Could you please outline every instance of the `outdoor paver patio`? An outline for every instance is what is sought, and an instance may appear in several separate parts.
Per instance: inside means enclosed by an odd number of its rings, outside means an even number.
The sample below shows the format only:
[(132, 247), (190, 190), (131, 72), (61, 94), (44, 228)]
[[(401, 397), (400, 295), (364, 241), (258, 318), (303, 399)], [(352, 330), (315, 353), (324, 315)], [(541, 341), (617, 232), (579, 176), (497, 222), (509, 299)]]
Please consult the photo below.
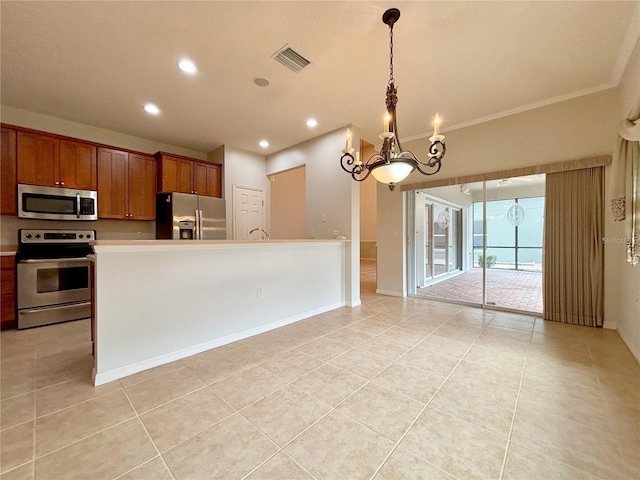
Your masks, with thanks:
[[(539, 313), (543, 313), (542, 284), (542, 273), (538, 271), (525, 271), (494, 269), (487, 269), (487, 301), (489, 305), (505, 308)], [(416, 294), (420, 296), (478, 304), (482, 304), (482, 268), (473, 268), (468, 271), (423, 288), (418, 288)]]

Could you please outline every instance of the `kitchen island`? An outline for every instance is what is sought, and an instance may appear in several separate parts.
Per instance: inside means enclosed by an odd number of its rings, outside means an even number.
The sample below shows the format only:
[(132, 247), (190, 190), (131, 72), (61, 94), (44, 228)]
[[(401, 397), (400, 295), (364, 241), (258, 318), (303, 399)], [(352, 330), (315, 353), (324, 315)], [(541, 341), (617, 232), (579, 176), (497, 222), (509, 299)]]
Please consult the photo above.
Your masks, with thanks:
[(147, 241), (92, 241), (95, 254), (94, 342), (95, 348), (94, 385), (100, 385), (157, 366), (189, 356), (343, 306), (359, 304), (359, 292), (353, 292), (349, 258), (350, 242), (346, 240), (232, 241), (227, 240), (151, 240)]

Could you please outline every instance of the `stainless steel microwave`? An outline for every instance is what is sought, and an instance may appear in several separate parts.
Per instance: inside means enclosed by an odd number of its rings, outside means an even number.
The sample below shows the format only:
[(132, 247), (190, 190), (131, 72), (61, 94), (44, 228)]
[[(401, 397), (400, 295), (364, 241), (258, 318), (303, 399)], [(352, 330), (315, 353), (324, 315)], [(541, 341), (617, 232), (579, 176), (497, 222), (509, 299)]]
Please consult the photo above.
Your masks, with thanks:
[(97, 192), (95, 191), (18, 184), (18, 216), (22, 218), (58, 220), (98, 220), (97, 203)]

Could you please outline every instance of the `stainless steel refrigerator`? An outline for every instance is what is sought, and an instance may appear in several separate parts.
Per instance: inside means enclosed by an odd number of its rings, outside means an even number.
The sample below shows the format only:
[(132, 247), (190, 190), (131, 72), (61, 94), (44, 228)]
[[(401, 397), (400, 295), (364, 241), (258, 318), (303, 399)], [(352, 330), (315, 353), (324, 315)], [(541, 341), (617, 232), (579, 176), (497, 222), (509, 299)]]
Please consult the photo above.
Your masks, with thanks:
[(226, 239), (226, 217), (225, 200), (220, 198), (178, 193), (158, 194), (156, 198), (156, 239), (163, 239), (204, 240), (213, 239)]

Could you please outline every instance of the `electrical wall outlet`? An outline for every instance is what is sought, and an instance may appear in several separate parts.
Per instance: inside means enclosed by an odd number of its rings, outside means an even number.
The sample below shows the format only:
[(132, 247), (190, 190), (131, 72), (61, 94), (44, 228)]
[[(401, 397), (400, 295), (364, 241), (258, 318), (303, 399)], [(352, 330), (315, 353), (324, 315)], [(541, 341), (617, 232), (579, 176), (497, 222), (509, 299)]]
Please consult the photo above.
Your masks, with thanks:
[(257, 291), (257, 299), (261, 299), (264, 298), (264, 292), (262, 288), (258, 288)]
[(321, 220), (322, 222), (326, 222), (326, 214), (323, 213), (321, 216)]
[(333, 236), (336, 237), (340, 235), (340, 230), (333, 230)]

